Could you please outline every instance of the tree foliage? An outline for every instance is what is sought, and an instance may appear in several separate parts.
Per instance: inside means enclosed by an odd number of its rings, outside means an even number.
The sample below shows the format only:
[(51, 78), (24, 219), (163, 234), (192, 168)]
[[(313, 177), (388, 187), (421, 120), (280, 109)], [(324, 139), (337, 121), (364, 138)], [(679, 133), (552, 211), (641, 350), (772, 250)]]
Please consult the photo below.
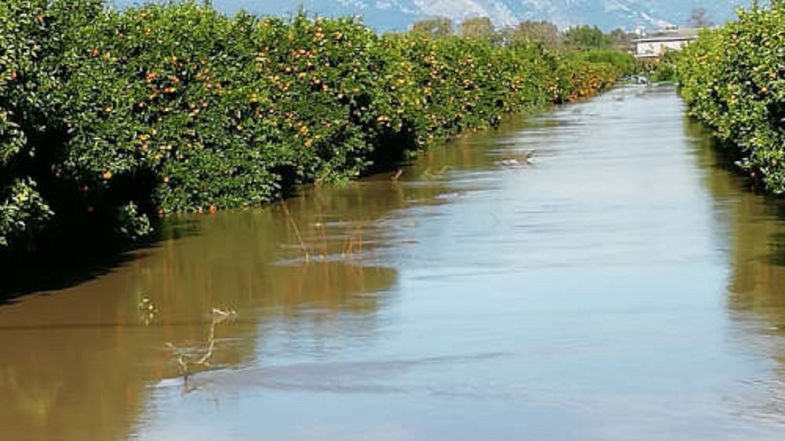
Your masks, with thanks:
[(720, 139), (726, 142), (740, 158), (738, 164), (766, 190), (774, 194), (785, 195), (785, 67), (782, 62), (785, 49), (785, 2), (777, 0), (768, 8), (757, 7), (741, 12), (738, 20), (721, 29), (703, 31), (698, 41), (687, 48), (678, 55), (677, 67), (684, 97), (690, 106), (691, 114), (713, 128)]
[(482, 39), (450, 36), (444, 21), (418, 28), (427, 32), (382, 36), (349, 18), (311, 19), (301, 13), (289, 20), (240, 14), (231, 18), (195, 1), (115, 10), (103, 8), (99, 0), (6, 0), (0, 4), (0, 247), (26, 248), (45, 232), (72, 233), (75, 226), (89, 230), (102, 225), (133, 240), (150, 231), (150, 217), (164, 213), (257, 205), (281, 196), (286, 189), (299, 183), (339, 181), (355, 177), (464, 130), (494, 126), (503, 114), (589, 96), (612, 84), (623, 68), (616, 60), (583, 58), (527, 43), (505, 48)]
[(416, 34), (428, 36), (434, 38), (440, 38), (455, 34), (454, 33), (452, 21), (449, 18), (441, 17), (427, 19), (414, 22), (411, 29), (411, 32)]
[(704, 28), (713, 26), (714, 24), (711, 19), (709, 13), (707, 9), (703, 7), (692, 9), (690, 18), (687, 23), (688, 26), (695, 28)]
[(473, 38), (490, 40), (495, 36), (496, 32), (492, 22), (489, 17), (478, 17), (474, 18), (470, 18), (463, 21), (460, 25), (460, 35), (465, 38)]
[(608, 35), (610, 42), (611, 47), (616, 50), (625, 52), (634, 50), (634, 40), (638, 38), (636, 34), (627, 32), (622, 29), (613, 29)]
[(564, 34), (565, 40), (568, 45), (572, 47), (585, 50), (588, 49), (609, 49), (612, 43), (611, 39), (608, 35), (604, 34), (602, 30), (595, 26), (589, 26), (585, 25), (569, 28)]
[(526, 40), (542, 42), (550, 46), (559, 46), (562, 42), (563, 36), (558, 27), (553, 23), (546, 21), (524, 21), (508, 31), (511, 40), (516, 41)]

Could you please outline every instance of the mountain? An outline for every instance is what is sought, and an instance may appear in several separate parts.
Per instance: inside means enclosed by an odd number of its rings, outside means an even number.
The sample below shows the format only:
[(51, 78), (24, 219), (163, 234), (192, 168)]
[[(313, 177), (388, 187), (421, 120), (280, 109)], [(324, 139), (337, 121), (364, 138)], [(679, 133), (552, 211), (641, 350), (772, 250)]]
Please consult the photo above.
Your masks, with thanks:
[[(415, 20), (438, 16), (448, 17), (457, 22), (470, 17), (489, 16), (498, 27), (512, 25), (524, 20), (548, 20), (564, 28), (575, 25), (586, 24), (596, 25), (606, 30), (618, 28), (630, 30), (640, 27), (655, 29), (668, 25), (684, 25), (694, 8), (704, 7), (713, 21), (721, 23), (735, 16), (734, 9), (739, 6), (749, 6), (753, 0), (213, 0), (213, 6), (228, 13), (243, 9), (259, 13), (284, 16), (294, 14), (301, 5), (308, 12), (327, 16), (360, 15), (368, 25), (382, 31), (407, 29)], [(132, 0), (114, 0), (116, 5), (121, 6), (136, 3)]]

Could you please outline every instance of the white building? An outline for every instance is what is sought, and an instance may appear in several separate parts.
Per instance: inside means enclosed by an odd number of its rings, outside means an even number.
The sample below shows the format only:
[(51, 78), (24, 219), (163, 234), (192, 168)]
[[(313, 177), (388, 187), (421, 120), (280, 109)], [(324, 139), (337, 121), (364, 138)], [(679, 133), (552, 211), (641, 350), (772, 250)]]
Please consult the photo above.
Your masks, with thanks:
[(694, 41), (698, 38), (698, 29), (677, 29), (659, 32), (655, 34), (649, 35), (634, 41), (635, 45), (635, 54), (636, 58), (658, 58), (662, 56), (667, 52), (673, 50), (679, 50)]

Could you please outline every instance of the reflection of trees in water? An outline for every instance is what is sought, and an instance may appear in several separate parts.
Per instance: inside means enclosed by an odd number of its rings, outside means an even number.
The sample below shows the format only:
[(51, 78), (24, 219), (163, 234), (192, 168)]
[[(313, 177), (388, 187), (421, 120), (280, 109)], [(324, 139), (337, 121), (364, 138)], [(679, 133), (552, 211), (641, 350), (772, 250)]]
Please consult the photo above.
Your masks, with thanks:
[(781, 421), (785, 404), (785, 342), (782, 337), (785, 333), (785, 207), (781, 201), (769, 199), (753, 192), (748, 181), (738, 175), (732, 162), (715, 149), (707, 132), (694, 122), (688, 121), (686, 125), (688, 135), (692, 136), (695, 154), (706, 173), (706, 184), (714, 199), (718, 222), (725, 223), (722, 241), (728, 243), (728, 255), (730, 262), (729, 299), (728, 304), (733, 318), (744, 324), (740, 329), (744, 346), (753, 351), (764, 351), (766, 355), (777, 361), (779, 368), (776, 376), (772, 378), (757, 378), (749, 385), (759, 390), (762, 395), (751, 411), (764, 418)]
[[(239, 365), (253, 359), (260, 321), (283, 315), (293, 321), (313, 320), (312, 332), (320, 332), (319, 322), (337, 314), (372, 314), (379, 306), (378, 297), (357, 295), (386, 290), (396, 281), (394, 269), (356, 265), (347, 261), (299, 262), (281, 267), (274, 262), (291, 250), (284, 248), (290, 233), (273, 209), (226, 214), (203, 221), (201, 235), (163, 242), (147, 256), (94, 281), (69, 290), (29, 300), (0, 311), (0, 394), (4, 399), (0, 424), (7, 439), (54, 440), (125, 439), (145, 402), (145, 387), (161, 378), (178, 375), (178, 367), (164, 345), (167, 341), (183, 349), (203, 344), (210, 329), (210, 312), (214, 306), (229, 306), (238, 310), (238, 321), (216, 329), (217, 344), (212, 358), (214, 366)], [(149, 326), (145, 328), (138, 306), (146, 298), (157, 310)], [(320, 311), (313, 314), (298, 314), (303, 307)], [(372, 326), (372, 320), (362, 320), (352, 324)]]
[[(397, 271), (385, 261), (384, 250), (405, 246), (405, 232), (390, 228), (392, 216), (406, 216), (406, 207), (440, 203), (440, 196), (450, 190), (450, 172), (437, 182), (420, 179), (426, 171), (488, 167), (492, 162), (485, 149), (493, 146), (493, 135), (458, 139), (451, 148), (428, 151), (395, 182), (386, 175), (338, 188), (312, 188), (285, 202), (313, 259), (305, 263), (298, 239), (280, 205), (200, 217), (187, 216), (169, 221), (157, 247), (139, 252), (139, 257), (97, 279), (0, 309), (0, 397), (4, 397), (0, 421), (3, 439), (26, 440), (126, 440), (147, 401), (146, 387), (163, 378), (179, 375), (166, 341), (182, 349), (203, 344), (209, 333), (213, 307), (229, 307), (237, 310), (237, 319), (216, 329), (216, 347), (211, 359), (214, 365), (239, 365), (252, 361), (274, 323), (302, 331), (291, 339), (327, 340), (335, 331), (371, 336), (375, 333), (375, 318), (396, 281)], [(139, 305), (154, 304), (155, 314), (140, 314)]]
[(776, 324), (785, 324), (785, 206), (782, 202), (766, 198), (751, 191), (745, 179), (734, 174), (733, 164), (713, 148), (712, 141), (707, 132), (696, 123), (688, 121), (686, 125), (687, 134), (693, 139), (694, 152), (706, 174), (706, 184), (715, 199), (716, 206), (727, 223), (727, 238), (729, 242), (732, 271), (729, 290), (732, 294), (730, 306), (735, 310), (754, 312), (770, 319)]
[(687, 133), (693, 140), (694, 153), (706, 174), (705, 182), (714, 199), (716, 220), (721, 226), (722, 241), (727, 242), (730, 271), (728, 286), (730, 315), (744, 325), (738, 328), (745, 348), (755, 351), (763, 351), (779, 363), (779, 374), (772, 378), (750, 379), (750, 386), (763, 394), (761, 400), (754, 404), (752, 412), (764, 418), (781, 421), (785, 407), (785, 304), (785, 207), (781, 201), (772, 200), (754, 193), (745, 179), (737, 174), (732, 162), (715, 149), (706, 130), (696, 123), (689, 120), (686, 124)]
[(139, 339), (140, 329), (135, 328), (135, 315), (125, 313), (125, 307), (108, 300), (114, 295), (92, 284), (76, 297), (67, 292), (57, 296), (36, 298), (0, 316), (0, 396), (4, 397), (0, 419), (4, 439), (31, 440), (124, 439), (127, 435), (131, 419), (143, 405), (142, 389), (145, 379), (156, 376), (154, 367), (145, 363), (139, 365), (139, 356), (144, 357), (143, 346), (149, 352), (150, 339), (145, 336)]

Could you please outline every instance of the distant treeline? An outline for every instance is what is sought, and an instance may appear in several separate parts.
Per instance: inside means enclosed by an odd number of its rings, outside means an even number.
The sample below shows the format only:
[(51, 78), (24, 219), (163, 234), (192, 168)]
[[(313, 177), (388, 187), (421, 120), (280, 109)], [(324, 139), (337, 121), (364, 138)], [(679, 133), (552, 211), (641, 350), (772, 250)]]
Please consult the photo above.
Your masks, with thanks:
[(633, 42), (637, 35), (618, 28), (607, 34), (596, 26), (583, 25), (571, 27), (563, 31), (559, 29), (557, 25), (548, 21), (524, 21), (515, 26), (496, 29), (489, 17), (477, 17), (467, 19), (455, 26), (449, 18), (436, 18), (423, 20), (413, 23), (411, 33), (428, 35), (434, 37), (444, 37), (454, 35), (466, 38), (485, 39), (496, 43), (507, 44), (522, 41), (533, 40), (542, 42), (553, 48), (577, 49), (581, 50), (602, 49), (614, 49), (622, 51), (632, 51)]
[(740, 13), (739, 19), (720, 29), (703, 31), (698, 41), (677, 56), (677, 67), (683, 95), (690, 107), (691, 114), (712, 128), (739, 159), (737, 163), (768, 192), (780, 195), (785, 194), (785, 63), (785, 1), (776, 0), (766, 7), (754, 7)]
[(3, 0), (0, 4), (0, 250), (25, 250), (45, 240), (77, 236), (82, 232), (116, 234), (135, 239), (149, 232), (151, 218), (167, 213), (251, 206), (278, 198), (298, 183), (340, 181), (391, 165), (415, 151), (464, 130), (495, 126), (505, 112), (518, 112), (590, 96), (607, 87), (632, 68), (632, 57), (612, 50), (567, 51), (530, 38), (506, 38), (502, 41), (468, 36), (435, 38), (432, 31), (381, 36), (351, 19), (310, 18), (302, 14), (287, 20), (240, 13), (231, 18), (195, 1), (117, 10), (107, 9), (100, 0)]

